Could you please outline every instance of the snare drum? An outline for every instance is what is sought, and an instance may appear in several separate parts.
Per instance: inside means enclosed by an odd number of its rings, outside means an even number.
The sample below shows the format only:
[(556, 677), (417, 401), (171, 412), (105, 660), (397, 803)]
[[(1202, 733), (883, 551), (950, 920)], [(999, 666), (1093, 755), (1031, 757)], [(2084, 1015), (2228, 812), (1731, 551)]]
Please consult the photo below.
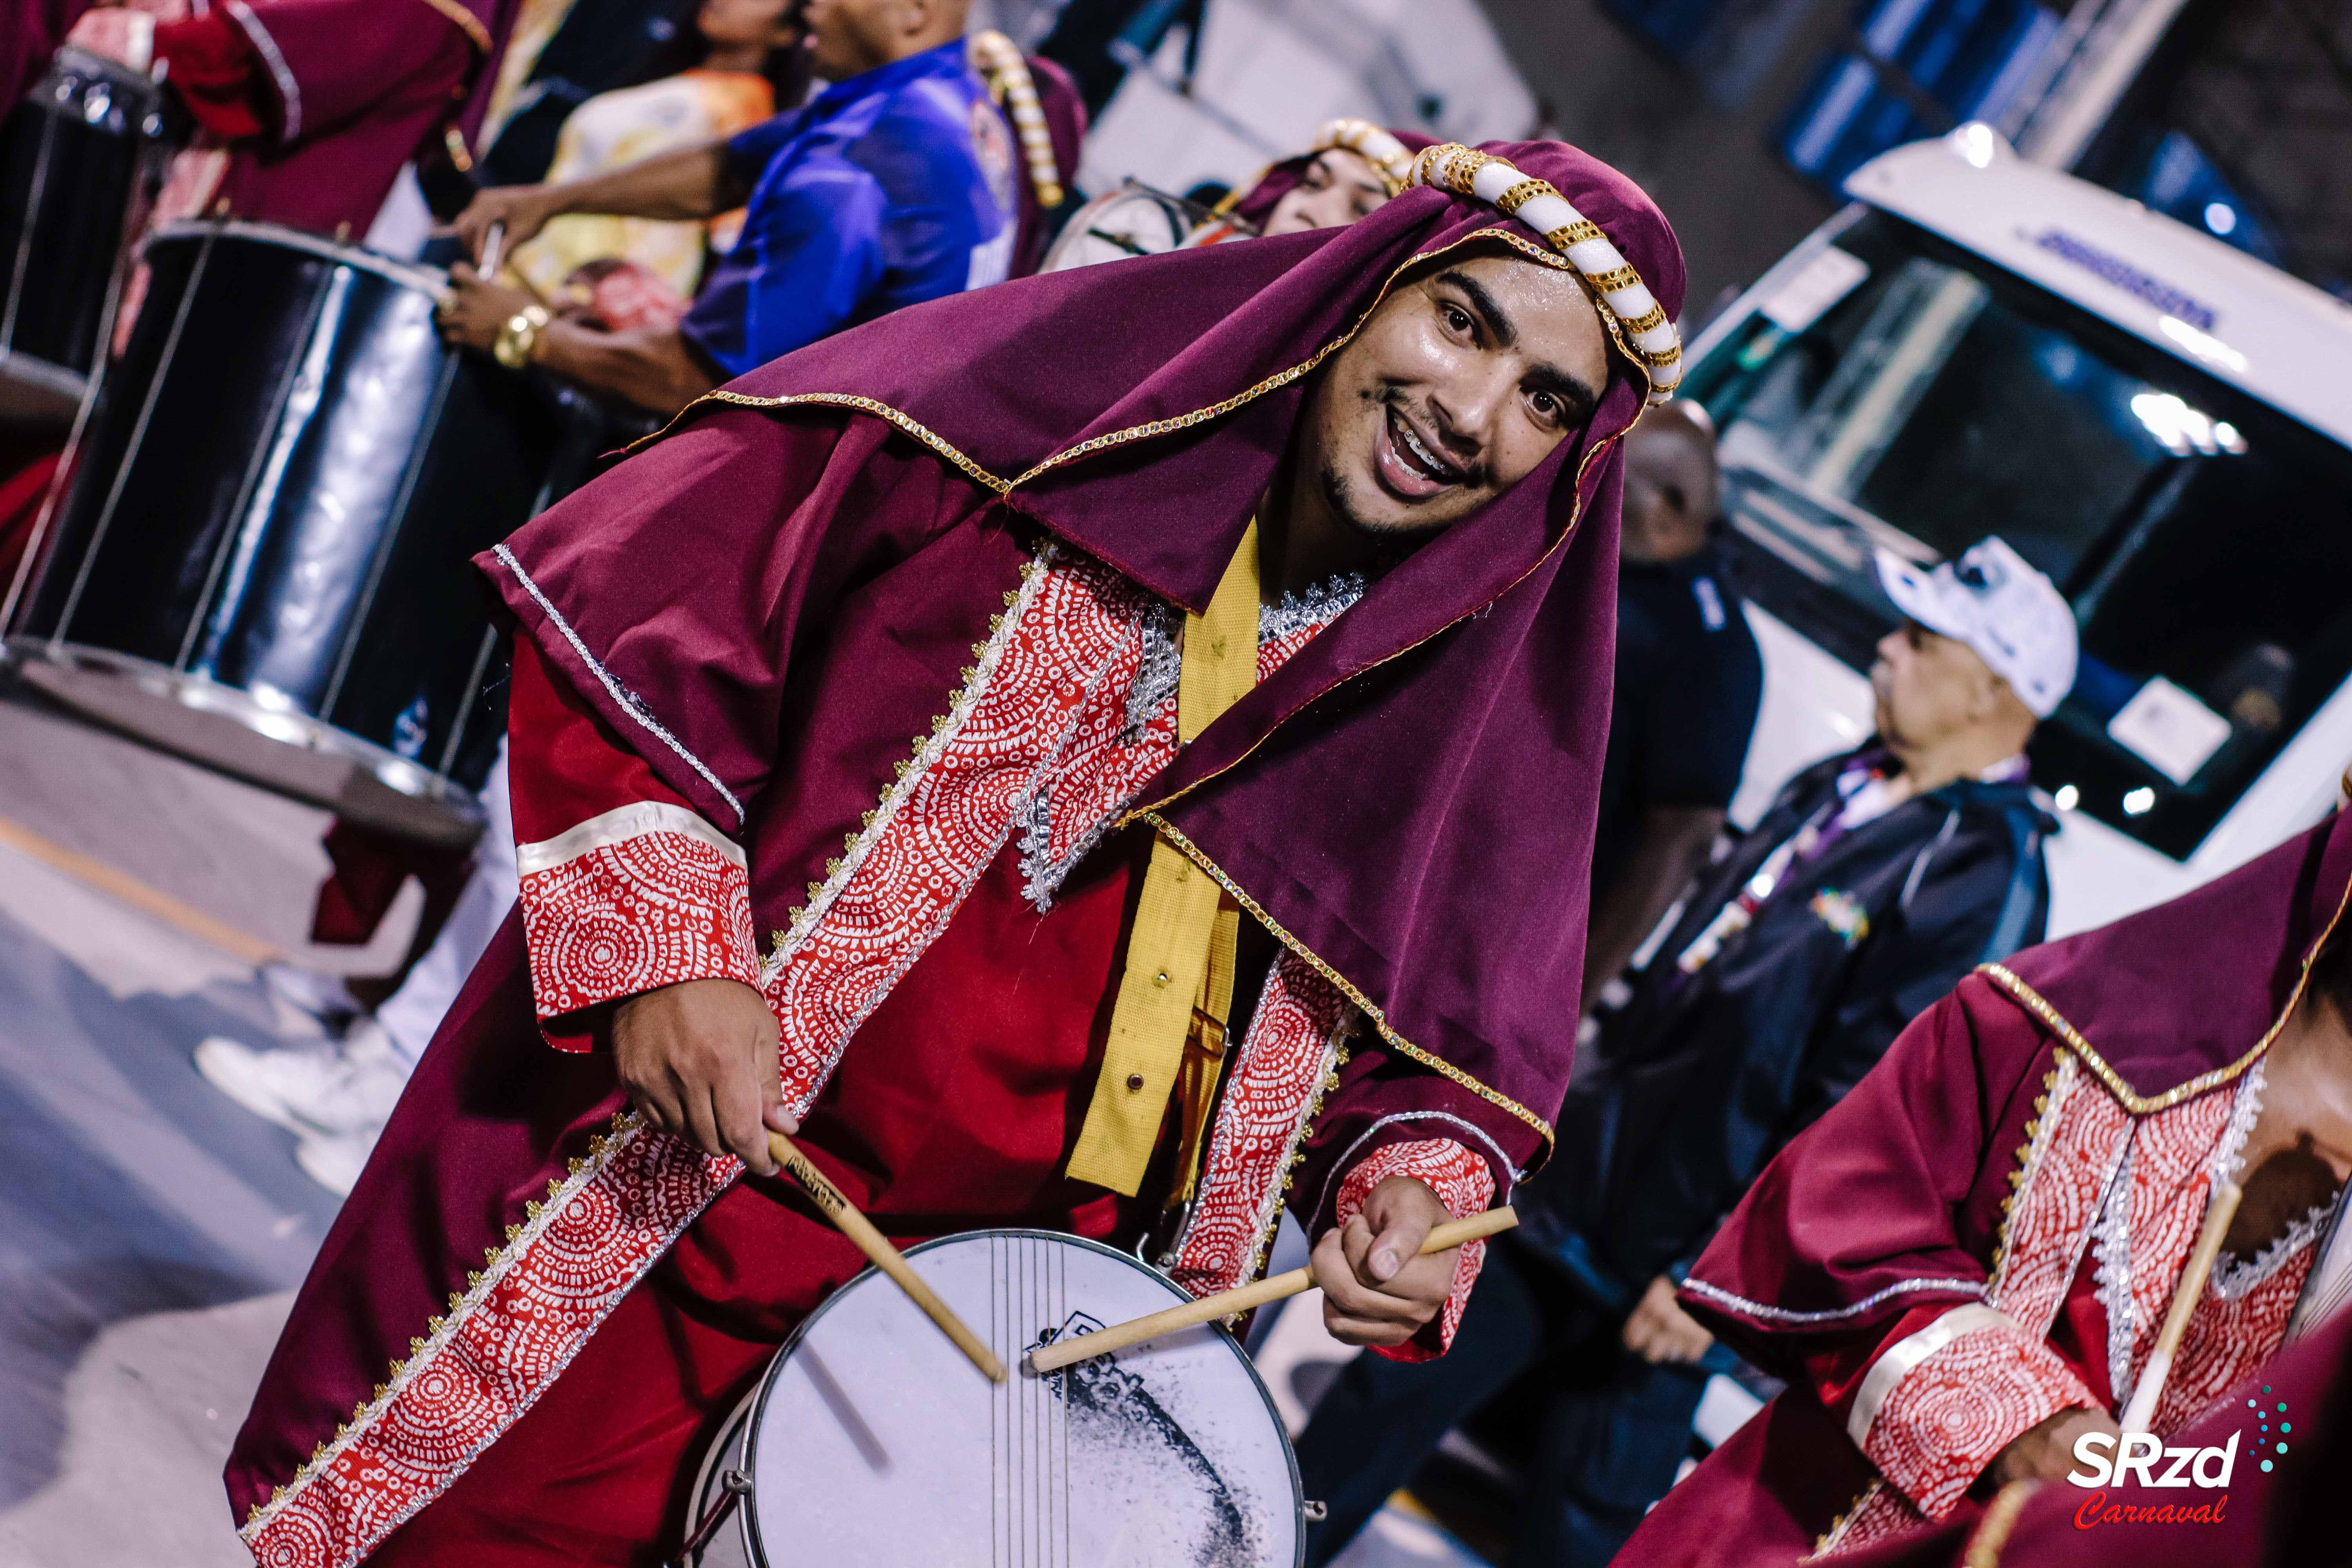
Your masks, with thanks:
[(1065, 225), (1038, 270), (1053, 272), (1136, 256), (1160, 254), (1182, 247), (1197, 226), (1213, 216), (1206, 207), (1131, 180), (1085, 205)]
[(100, 353), (119, 258), (131, 220), (167, 155), (160, 89), (144, 75), (78, 49), (64, 48), (37, 87), (0, 121), (0, 420), (62, 424), (71, 419)]
[(501, 730), (502, 655), (469, 557), (504, 538), (584, 470), (596, 440), (569, 442), (563, 413), (537, 382), (444, 345), (433, 318), (444, 275), (274, 226), (232, 222), (171, 225), (148, 243), (151, 292), (89, 424), (34, 589), (7, 644), (26, 679), (94, 718), (365, 824), (428, 842), (469, 843), (480, 821), (475, 799)]
[(1291, 1568), (1304, 1561), (1306, 1512), (1297, 1464), (1269, 1395), (1234, 1338), (1215, 1324), (1188, 1330), (1037, 1377), (1023, 1358), (1037, 1345), (1192, 1300), (1175, 1285), (1129, 1255), (1076, 1237), (1003, 1229), (950, 1237), (909, 1249), (908, 1262), (989, 1342), (1011, 1372), (1006, 1384), (991, 1384), (887, 1278), (869, 1269), (832, 1296), (803, 1323), (724, 1428), (698, 1475), (693, 1515), (699, 1526), (682, 1561), (702, 1568)]

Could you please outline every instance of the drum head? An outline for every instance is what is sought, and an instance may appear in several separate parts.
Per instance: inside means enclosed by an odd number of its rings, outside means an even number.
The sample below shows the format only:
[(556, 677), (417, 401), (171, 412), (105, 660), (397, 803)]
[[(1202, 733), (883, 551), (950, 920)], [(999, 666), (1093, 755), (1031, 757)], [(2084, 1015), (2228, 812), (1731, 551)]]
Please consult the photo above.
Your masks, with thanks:
[(1183, 204), (1177, 199), (1139, 186), (1128, 186), (1094, 199), (1070, 216), (1038, 270), (1048, 273), (1137, 256), (1165, 253), (1181, 246), (1193, 226)]
[(1214, 1325), (1184, 1331), (1039, 1378), (1021, 1365), (1026, 1352), (1049, 1339), (1125, 1321), (1190, 1299), (1128, 1254), (1052, 1232), (992, 1231), (950, 1238), (910, 1250), (909, 1262), (1004, 1360), (1010, 1381), (992, 1385), (888, 1279), (870, 1270), (827, 1300), (771, 1366), (752, 1421), (746, 1465), (756, 1486), (748, 1521), (752, 1560), (772, 1568), (1293, 1568), (1303, 1560), (1302, 1501), (1296, 1463), (1267, 1393), (1233, 1337)]

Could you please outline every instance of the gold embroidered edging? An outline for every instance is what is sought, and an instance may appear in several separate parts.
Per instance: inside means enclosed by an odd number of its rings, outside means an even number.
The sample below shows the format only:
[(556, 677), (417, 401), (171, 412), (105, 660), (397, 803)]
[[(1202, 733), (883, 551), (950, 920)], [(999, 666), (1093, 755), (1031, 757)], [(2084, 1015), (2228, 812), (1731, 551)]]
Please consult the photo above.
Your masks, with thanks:
[(825, 881), (807, 884), (807, 902), (788, 911), (786, 929), (771, 931), (771, 952), (761, 964), (761, 984), (770, 984), (798, 951), (922, 780), (941, 756), (981, 699), (1021, 620), (1043, 587), (1057, 550), (1050, 543), (1020, 566), (1021, 586), (1005, 594), (1006, 608), (991, 619), (988, 641), (972, 646), (977, 663), (962, 671), (962, 681), (947, 711), (934, 719), (929, 734), (913, 738), (913, 756), (895, 765), (895, 782), (885, 791), (876, 807), (864, 815), (860, 829), (845, 836), (844, 857), (827, 861)]
[(2153, 1097), (2139, 1095), (2099, 1054), (2088, 1040), (2031, 985), (1999, 962), (1981, 964), (1978, 970), (2000, 986), (2068, 1047), (2131, 1113), (2141, 1116), (2166, 1110), (2235, 1079), (2264, 1055), (2289, 1021), (2307, 989), (2314, 960), (2344, 916), (2347, 903), (2352, 903), (2352, 883), (2347, 883), (2347, 892), (2328, 923), (2303, 957), (2294, 988), (2279, 1015), (2252, 1048), (2236, 1059)]
[(1962, 1568), (1999, 1568), (2000, 1555), (2025, 1505), (2041, 1488), (2039, 1479), (2023, 1479), (2009, 1483), (1997, 1493), (1969, 1541), (1962, 1560)]
[(373, 1426), (416, 1373), (454, 1340), (467, 1317), (483, 1304), (524, 1252), (536, 1244), (569, 1200), (602, 1173), (614, 1155), (643, 1133), (635, 1112), (616, 1112), (606, 1132), (592, 1136), (587, 1155), (570, 1160), (565, 1177), (550, 1179), (546, 1199), (526, 1202), (524, 1222), (507, 1227), (505, 1245), (486, 1249), (484, 1268), (467, 1273), (468, 1290), (449, 1296), (446, 1313), (429, 1318), (427, 1337), (411, 1338), (409, 1356), (393, 1363), (385, 1382), (375, 1384), (370, 1399), (358, 1405), (332, 1437), (317, 1444), (310, 1458), (289, 1481), (275, 1488), (268, 1501), (253, 1505), (237, 1533), (249, 1543), (364, 1431)]
[(1827, 1531), (1817, 1539), (1811, 1557), (1816, 1559), (1827, 1555), (1838, 1547), (1841, 1537), (1865, 1507), (1885, 1486), (1884, 1480), (1874, 1478), (1843, 1512), (1834, 1519)]
[(820, 392), (759, 397), (721, 388), (695, 398), (659, 429), (629, 444), (625, 452), (631, 455), (663, 437), (697, 409), (709, 403), (763, 409), (809, 405), (846, 407), (877, 416), (931, 448), (971, 478), (1001, 495), (1011, 489), (1012, 484), (984, 468), (948, 441), (908, 415), (879, 400), (858, 395)]
[(1312, 1129), (1330, 1091), (1339, 1088), (1340, 1071), (1350, 1058), (1347, 1044), (1353, 1020), (1343, 1016), (1328, 1037), (1322, 1068), (1291, 1139), (1289, 1152), (1252, 1255), (1243, 1273), (1241, 1283), (1253, 1283), (1261, 1278), (1278, 1232), (1288, 1195), (1294, 1184), (1297, 1167), (1303, 1163)]
[(1526, 1107), (1480, 1081), (1472, 1075), (1404, 1038), (1389, 1025), (1382, 1010), (1338, 972), (1286, 929), (1199, 847), (1154, 810), (1137, 814), (1224, 888), (1243, 908), (1353, 1003), (1389, 1045), (1510, 1113), (1538, 1131), (1549, 1147), (1556, 1141), (1552, 1125)]
[(2039, 1166), (2059, 1123), (2059, 1111), (2071, 1092), (2074, 1081), (2074, 1059), (2063, 1055), (2043, 1079), (2042, 1092), (2035, 1097), (2033, 1116), (2029, 1121), (2009, 1179), (2010, 1190), (2001, 1202), (1996, 1237), (1995, 1259), (1984, 1289), (1988, 1303), (1994, 1300), (2006, 1276), (2011, 1260), (2011, 1228), (2015, 1208)]
[(423, 0), (425, 4), (464, 32), (476, 47), (487, 55), (493, 49), (493, 40), (489, 32), (481, 20), (456, 0)]

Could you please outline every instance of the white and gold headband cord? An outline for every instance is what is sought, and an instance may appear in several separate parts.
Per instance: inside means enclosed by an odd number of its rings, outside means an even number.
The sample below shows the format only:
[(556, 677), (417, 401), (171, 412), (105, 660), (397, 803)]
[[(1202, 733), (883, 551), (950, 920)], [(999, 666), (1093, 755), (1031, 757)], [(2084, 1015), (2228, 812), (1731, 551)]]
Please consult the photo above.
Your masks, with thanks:
[(968, 40), (967, 59), (986, 80), (993, 100), (1006, 110), (1019, 137), (1031, 180), (1041, 207), (1049, 211), (1060, 205), (1065, 195), (1049, 132), (1025, 59), (1018, 47), (1003, 33), (991, 29), (973, 33)]
[(1647, 402), (1653, 405), (1671, 399), (1682, 375), (1682, 347), (1677, 331), (1635, 270), (1597, 225), (1585, 217), (1548, 182), (1525, 175), (1508, 162), (1456, 143), (1444, 143), (1423, 150), (1413, 161), (1408, 184), (1448, 190), (1488, 203), (1538, 234), (1574, 268), (1602, 301), (1602, 320), (1629, 358), (1643, 370), (1649, 384)]
[(1367, 120), (1343, 116), (1328, 121), (1318, 128), (1309, 152), (1316, 153), (1340, 148), (1353, 153), (1370, 163), (1385, 182), (1392, 197), (1411, 183), (1413, 153), (1387, 131)]

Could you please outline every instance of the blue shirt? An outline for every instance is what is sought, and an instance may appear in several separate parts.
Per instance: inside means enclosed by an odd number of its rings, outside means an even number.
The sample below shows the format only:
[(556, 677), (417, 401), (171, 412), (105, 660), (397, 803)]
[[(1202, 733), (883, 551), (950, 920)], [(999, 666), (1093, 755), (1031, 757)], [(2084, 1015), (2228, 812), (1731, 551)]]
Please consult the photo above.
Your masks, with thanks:
[(740, 239), (715, 268), (679, 328), (689, 342), (731, 377), (836, 331), (901, 307), (1003, 279), (1015, 230), (1011, 135), (958, 40), (835, 84), (811, 104), (744, 131), (729, 142), (730, 163), (754, 184)]

